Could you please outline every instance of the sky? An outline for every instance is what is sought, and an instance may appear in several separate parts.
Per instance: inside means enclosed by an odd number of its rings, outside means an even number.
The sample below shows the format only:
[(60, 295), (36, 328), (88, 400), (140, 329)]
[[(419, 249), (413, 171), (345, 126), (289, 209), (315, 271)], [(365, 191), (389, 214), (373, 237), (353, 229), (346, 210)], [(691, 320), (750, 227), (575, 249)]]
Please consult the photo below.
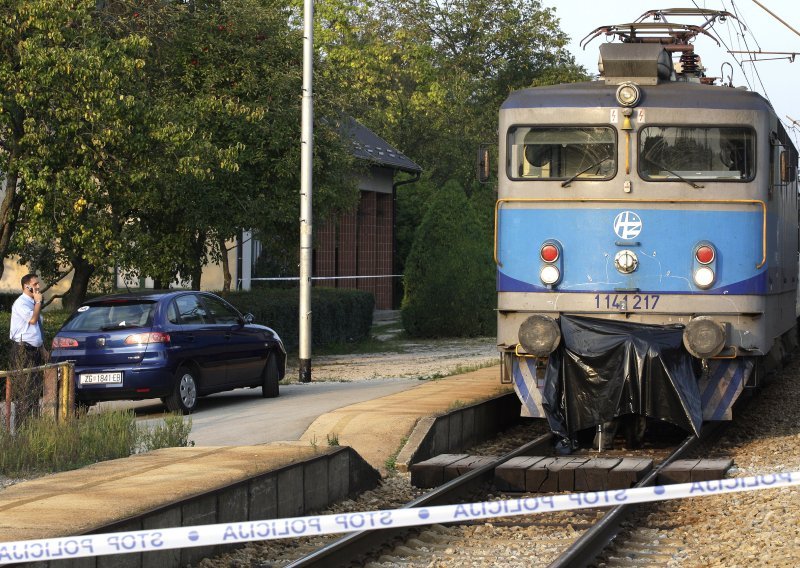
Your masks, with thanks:
[[(585, 50), (580, 47), (580, 41), (599, 26), (632, 22), (643, 13), (651, 9), (697, 7), (731, 12), (739, 17), (747, 29), (742, 32), (731, 18), (725, 23), (716, 23), (713, 29), (724, 43), (719, 46), (708, 36), (700, 36), (695, 41), (695, 51), (700, 54), (708, 76), (722, 76), (721, 66), (726, 60), (733, 65), (733, 85), (747, 87), (767, 97), (787, 128), (793, 125), (789, 117), (799, 123), (790, 131), (796, 145), (800, 146), (800, 43), (800, 37), (763, 9), (753, 0), (654, 0), (650, 1), (632, 0), (541, 0), (542, 6), (554, 8), (562, 29), (570, 38), (568, 49), (590, 73), (596, 74), (599, 45), (607, 40), (603, 34), (590, 42)], [(764, 6), (800, 33), (800, 12), (798, 0), (757, 0)], [(786, 58), (755, 63), (746, 62), (750, 57), (742, 54), (730, 55), (727, 50), (757, 50), (766, 51), (798, 52), (798, 56), (793, 63)], [(677, 23), (701, 24), (701, 20), (676, 20)], [(724, 66), (725, 83), (731, 74), (730, 66)], [(778, 57), (773, 55), (764, 55), (759, 58)]]

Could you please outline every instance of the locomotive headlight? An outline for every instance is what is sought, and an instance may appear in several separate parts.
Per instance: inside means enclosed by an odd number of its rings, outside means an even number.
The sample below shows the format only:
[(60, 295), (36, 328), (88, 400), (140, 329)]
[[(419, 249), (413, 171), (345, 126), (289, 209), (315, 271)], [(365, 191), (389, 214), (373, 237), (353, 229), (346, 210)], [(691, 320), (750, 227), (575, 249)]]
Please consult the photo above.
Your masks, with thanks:
[(546, 357), (556, 349), (560, 342), (561, 335), (559, 325), (553, 318), (542, 315), (531, 315), (521, 324), (518, 334), (518, 338), (521, 345), (527, 353), (539, 357)]
[(619, 104), (626, 107), (634, 107), (639, 101), (641, 96), (641, 92), (638, 86), (633, 83), (628, 82), (620, 85), (616, 92), (616, 98)]
[(701, 266), (695, 270), (694, 275), (694, 280), (696, 285), (700, 288), (706, 288), (710, 287), (714, 283), (715, 275), (712, 269), (706, 266)]
[(540, 274), (540, 278), (545, 285), (553, 285), (557, 283), (560, 279), (560, 271), (556, 266), (552, 265), (546, 265), (541, 268)]
[(689, 353), (698, 358), (707, 358), (714, 357), (722, 351), (725, 345), (728, 333), (724, 324), (716, 321), (711, 316), (701, 316), (693, 318), (686, 326), (683, 335), (683, 343)]

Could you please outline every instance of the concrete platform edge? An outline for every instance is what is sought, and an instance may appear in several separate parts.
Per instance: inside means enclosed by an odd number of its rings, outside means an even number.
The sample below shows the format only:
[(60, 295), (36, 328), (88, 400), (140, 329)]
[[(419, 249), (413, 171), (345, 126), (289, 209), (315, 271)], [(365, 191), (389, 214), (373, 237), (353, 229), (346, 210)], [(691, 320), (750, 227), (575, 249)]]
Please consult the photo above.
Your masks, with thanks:
[(487, 400), (472, 404), (436, 417), (424, 417), (420, 419), (395, 460), (396, 471), (407, 472), (411, 465), (444, 453), (457, 453), (490, 438), (518, 422), (520, 414), (520, 402), (514, 391)]
[[(231, 522), (266, 520), (305, 515), (325, 508), (334, 503), (376, 487), (380, 480), (380, 473), (371, 466), (352, 448), (343, 446), (324, 450), (322, 454), (265, 472), (260, 473), (232, 484), (207, 491), (86, 531), (81, 534), (98, 534), (114, 532), (143, 530), (156, 531), (162, 528)], [(176, 568), (199, 562), (204, 558), (232, 550), (238, 544), (102, 556), (69, 560), (55, 560), (18, 564), (4, 564), (8, 566), (48, 568), (104, 568), (108, 567), (155, 568)], [(279, 531), (282, 527), (277, 523), (271, 530)]]

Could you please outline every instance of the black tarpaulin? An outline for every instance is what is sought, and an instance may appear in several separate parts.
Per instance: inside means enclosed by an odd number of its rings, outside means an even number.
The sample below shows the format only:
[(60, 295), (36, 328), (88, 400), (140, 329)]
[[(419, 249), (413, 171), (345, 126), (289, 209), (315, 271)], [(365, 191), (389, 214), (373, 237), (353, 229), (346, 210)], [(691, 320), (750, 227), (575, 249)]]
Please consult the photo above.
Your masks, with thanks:
[(550, 357), (545, 376), (544, 404), (552, 431), (565, 439), (580, 430), (597, 426), (625, 414), (635, 414), (667, 421), (689, 432), (699, 433), (702, 422), (701, 400), (691, 356), (682, 346), (683, 326), (664, 326), (567, 316), (561, 316), (560, 321), (562, 340), (558, 348)]

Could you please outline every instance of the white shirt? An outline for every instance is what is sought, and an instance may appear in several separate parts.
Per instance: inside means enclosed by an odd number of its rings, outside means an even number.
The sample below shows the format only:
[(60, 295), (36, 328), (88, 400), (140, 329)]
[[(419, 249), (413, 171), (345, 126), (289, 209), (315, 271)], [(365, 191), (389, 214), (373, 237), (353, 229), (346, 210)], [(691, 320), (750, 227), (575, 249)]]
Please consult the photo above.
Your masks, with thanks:
[(38, 323), (33, 325), (29, 323), (33, 315), (35, 305), (34, 299), (22, 293), (15, 301), (12, 307), (10, 325), (10, 332), (9, 336), (11, 340), (20, 343), (26, 343), (35, 347), (39, 347), (43, 345), (42, 327), (42, 318), (40, 314)]

